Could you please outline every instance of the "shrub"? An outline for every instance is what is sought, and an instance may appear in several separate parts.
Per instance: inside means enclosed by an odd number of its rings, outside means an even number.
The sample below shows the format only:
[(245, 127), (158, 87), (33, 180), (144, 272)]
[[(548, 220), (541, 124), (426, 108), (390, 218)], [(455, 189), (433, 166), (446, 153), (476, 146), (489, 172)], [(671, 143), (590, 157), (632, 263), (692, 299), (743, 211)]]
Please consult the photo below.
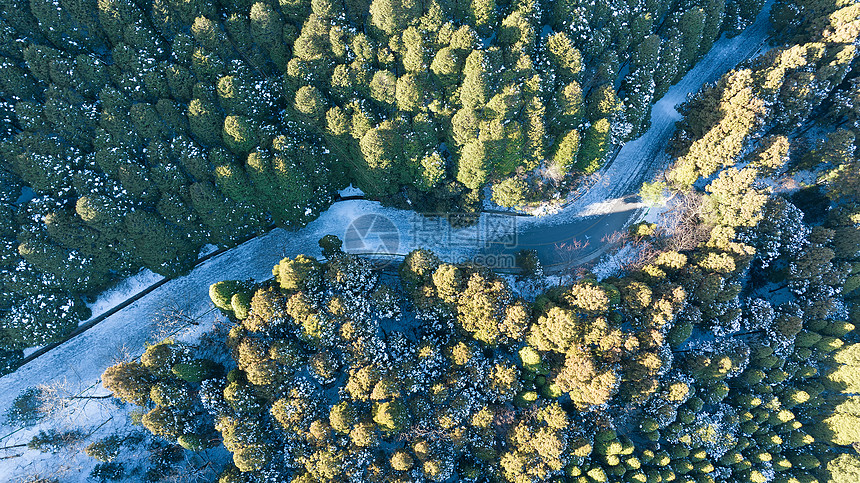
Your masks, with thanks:
[(243, 282), (233, 280), (231, 281), (223, 281), (217, 282), (211, 285), (209, 291), (209, 295), (211, 300), (215, 306), (225, 312), (232, 313), (233, 309), (232, 304), (232, 297), (244, 287)]
[(174, 365), (171, 370), (172, 374), (185, 381), (192, 383), (199, 383), (205, 380), (217, 377), (222, 373), (222, 369), (220, 365), (212, 361), (205, 359), (194, 359), (188, 362), (184, 362)]

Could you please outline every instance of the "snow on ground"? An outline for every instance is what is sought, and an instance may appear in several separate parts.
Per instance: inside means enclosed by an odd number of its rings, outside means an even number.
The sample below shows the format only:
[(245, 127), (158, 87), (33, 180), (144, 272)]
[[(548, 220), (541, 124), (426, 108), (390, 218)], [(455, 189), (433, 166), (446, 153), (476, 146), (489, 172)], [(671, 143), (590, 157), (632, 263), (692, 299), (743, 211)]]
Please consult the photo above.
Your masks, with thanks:
[[(85, 454), (83, 450), (91, 442), (116, 434), (125, 435), (135, 433), (149, 437), (144, 429), (130, 424), (129, 417), (136, 407), (130, 404), (122, 404), (112, 398), (103, 399), (99, 397), (110, 394), (96, 380), (87, 385), (79, 379), (54, 378), (49, 383), (57, 396), (75, 397), (66, 404), (60, 405), (46, 418), (37, 424), (17, 431), (7, 427), (1, 427), (0, 442), (4, 446), (26, 443), (41, 430), (54, 429), (59, 431), (78, 430), (85, 434), (86, 439), (62, 449), (56, 454), (31, 451), (21, 448), (8, 449), (2, 456), (8, 457), (18, 455), (12, 459), (3, 461), (0, 471), (4, 481), (14, 482), (18, 478), (34, 475), (56, 478), (65, 483), (90, 483), (89, 474), (99, 462)], [(170, 331), (174, 339), (193, 343), (220, 320), (218, 313), (208, 312), (205, 322)], [(130, 469), (140, 464), (146, 466), (146, 454), (129, 454), (127, 448), (118, 459)], [(191, 455), (192, 459), (198, 458), (223, 457), (226, 450), (220, 447), (198, 454)], [(124, 351), (117, 351), (116, 356), (109, 364), (128, 357)]]
[[(620, 231), (641, 218), (646, 207), (638, 202), (637, 194), (642, 182), (649, 180), (668, 165), (669, 159), (664, 149), (675, 128), (675, 123), (682, 118), (676, 107), (706, 84), (715, 82), (724, 74), (746, 59), (768, 48), (766, 43), (769, 24), (769, 9), (773, 1), (769, 1), (751, 26), (741, 34), (731, 39), (723, 37), (717, 41), (711, 51), (652, 107), (650, 128), (643, 136), (624, 145), (612, 161), (584, 183), (583, 187), (568, 197), (569, 203), (561, 209), (550, 207), (540, 216), (520, 219), (518, 227), (523, 238), (535, 237), (549, 240), (550, 226), (588, 240), (588, 236)], [(577, 263), (593, 260), (610, 248), (612, 244), (604, 243), (582, 253)]]
[(488, 49), (492, 44), (492, 43), (496, 36), (496, 32), (494, 30), (489, 37), (482, 39), (481, 38), (482, 45), (484, 49)]
[(351, 184), (348, 187), (341, 190), (338, 193), (341, 197), (364, 196), (364, 194), (359, 188), (355, 187)]
[(773, 177), (765, 178), (760, 180), (764, 185), (768, 187), (775, 193), (790, 193), (816, 184), (820, 176), (823, 174), (824, 170), (801, 170), (790, 175), (785, 175), (777, 177)]
[(31, 200), (37, 196), (37, 193), (31, 188), (27, 186), (23, 186), (21, 189), (21, 193), (14, 203), (15, 205), (19, 205), (27, 202)]
[(791, 178), (793, 182), (797, 184), (798, 188), (808, 187), (814, 185), (818, 182), (819, 177), (822, 173), (816, 170), (802, 170), (793, 174)]
[[(608, 277), (620, 274), (625, 266), (636, 260), (640, 253), (641, 245), (628, 242), (622, 244), (617, 250), (606, 253), (600, 258), (590, 271), (596, 275), (598, 280), (602, 280)], [(672, 229), (665, 215), (678, 203), (673, 198), (667, 198), (661, 203), (653, 205), (648, 205), (640, 203), (641, 207), (630, 219), (626, 227), (641, 222), (652, 223), (663, 229)], [(609, 250), (613, 248), (611, 244), (605, 244)]]
[[(120, 406), (113, 403), (112, 399), (79, 399), (50, 416), (50, 420), (18, 432), (8, 438), (3, 439), (4, 444), (19, 444), (25, 442), (37, 434), (40, 429), (54, 428), (59, 431), (80, 430), (91, 436), (92, 440), (100, 439), (113, 433), (127, 429), (130, 406)], [(74, 444), (56, 454), (28, 450), (24, 448), (17, 448), (5, 451), (3, 456), (21, 455), (7, 461), (16, 465), (15, 472), (3, 472), (3, 481), (10, 481), (28, 475), (37, 475), (56, 478), (63, 482), (85, 483), (92, 468), (99, 462), (85, 455), (83, 449), (88, 443)], [(108, 392), (98, 386), (80, 394), (85, 397), (102, 395)]]
[(100, 294), (96, 301), (88, 305), (92, 313), (91, 318), (97, 317), (155, 283), (161, 281), (163, 277), (147, 269), (142, 269), (137, 273), (125, 279), (116, 285), (106, 290)]
[(552, 27), (549, 25), (543, 25), (541, 29), (540, 34), (541, 39), (544, 39), (550, 35), (554, 34), (553, 33)]
[(674, 206), (673, 199), (669, 198), (658, 204), (647, 207), (644, 213), (636, 222), (643, 221), (649, 223), (654, 223), (662, 226), (663, 218), (663, 214), (670, 210)]
[[(297, 233), (277, 229), (212, 258), (196, 268), (188, 275), (171, 280), (150, 294), (85, 332), (11, 374), (0, 378), (0, 409), (8, 408), (15, 397), (26, 388), (63, 379), (79, 386), (87, 386), (98, 380), (102, 371), (111, 364), (119, 353), (126, 349), (136, 356), (142, 352), (143, 345), (159, 327), (158, 317), (167, 311), (180, 312), (196, 317), (208, 312), (211, 306), (208, 296), (208, 285), (224, 279), (253, 279), (258, 281), (270, 278), (272, 268), (281, 258), (305, 253), (314, 256), (322, 255), (316, 241), (330, 233), (348, 240), (350, 225), (367, 216), (391, 221), (397, 231), (377, 233), (369, 233), (365, 241), (373, 248), (371, 241), (387, 242), (391, 237), (400, 239), (384, 246), (394, 253), (404, 254), (425, 244), (448, 259), (457, 260), (477, 250), (468, 243), (475, 229), (452, 230), (449, 236), (432, 239), (420, 235), (431, 232), (426, 226), (427, 220), (412, 212), (382, 207), (378, 202), (355, 200), (335, 204), (319, 218)], [(161, 277), (143, 272), (104, 295), (92, 307), (95, 314), (104, 312), (107, 308)], [(464, 243), (450, 243), (459, 234), (465, 237)], [(199, 326), (202, 331), (212, 319)], [(3, 460), (1, 468), (9, 463)]]
[(598, 282), (606, 278), (620, 273), (624, 265), (634, 260), (637, 254), (637, 250), (635, 246), (631, 244), (626, 244), (615, 252), (604, 256), (591, 270), (597, 277)]
[(508, 285), (514, 293), (526, 300), (531, 302), (551, 288), (561, 286), (570, 285), (575, 282), (575, 278), (571, 275), (566, 274), (560, 275), (548, 275), (524, 277), (508, 274), (498, 274)]
[(198, 258), (201, 258), (214, 252), (218, 250), (218, 246), (213, 244), (207, 244), (202, 247), (201, 248), (198, 253)]
[[(303, 253), (320, 257), (317, 240), (326, 234), (335, 234), (359, 248), (382, 248), (385, 253), (403, 254), (422, 246), (436, 251), (444, 260), (459, 261), (475, 255), (488, 237), (505, 237), (507, 233), (492, 233), (491, 215), (482, 215), (477, 225), (463, 229), (448, 228), (446, 221), (428, 219), (409, 211), (384, 208), (377, 202), (358, 200), (337, 203), (298, 233), (276, 229), (206, 261), (186, 276), (174, 279), (96, 326), (0, 379), (0, 411), (4, 412), (25, 388), (62, 381), (70, 388), (94, 387), (103, 371), (123, 352), (139, 357), (145, 343), (164, 330), (160, 320), (165, 313), (178, 311), (199, 318), (198, 333), (211, 328), (215, 322), (208, 296), (208, 285), (224, 279), (268, 279), (272, 268), (282, 257)], [(652, 127), (644, 136), (627, 144), (612, 163), (601, 171), (597, 183), (559, 213), (538, 218), (520, 218), (518, 223), (545, 230), (554, 225), (616, 209), (626, 196), (636, 192), (642, 181), (648, 179), (667, 162), (662, 150), (680, 116), (674, 108), (704, 83), (711, 82), (756, 51), (764, 43), (767, 27), (766, 9), (749, 29), (734, 39), (720, 39), (709, 54), (652, 108)], [(28, 472), (48, 469), (57, 464), (57, 458), (44, 458), (34, 451), (24, 451), (25, 457), (0, 460), (0, 480), (9, 481)], [(100, 298), (92, 307), (94, 314), (101, 313), (112, 303), (134, 292), (135, 288), (145, 286), (150, 275), (142, 273)], [(0, 443), (7, 445), (26, 443), (32, 435), (32, 429), (3, 437), (14, 431), (4, 423), (0, 428)], [(104, 421), (104, 415), (91, 408), (76, 415), (77, 421)], [(86, 471), (72, 479), (66, 475), (62, 481), (86, 481)], [(636, 209), (622, 226), (638, 216), (642, 209)]]
[(593, 203), (585, 207), (579, 212), (577, 216), (582, 217), (587, 217), (634, 210), (640, 210), (648, 206), (644, 203), (633, 201), (631, 196), (626, 198), (613, 198)]

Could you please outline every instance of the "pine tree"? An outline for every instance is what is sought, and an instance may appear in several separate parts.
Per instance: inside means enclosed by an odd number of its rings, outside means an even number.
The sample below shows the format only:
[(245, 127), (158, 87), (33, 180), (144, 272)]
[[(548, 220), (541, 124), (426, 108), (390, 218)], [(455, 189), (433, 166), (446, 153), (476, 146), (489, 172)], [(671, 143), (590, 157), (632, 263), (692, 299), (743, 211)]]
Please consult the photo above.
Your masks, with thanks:
[(710, 194), (705, 200), (702, 207), (702, 216), (705, 223), (726, 225), (731, 227), (744, 226), (755, 226), (762, 216), (761, 211), (768, 197), (760, 190), (753, 187), (757, 174), (755, 169), (749, 168), (738, 170), (734, 168), (729, 168), (721, 173), (706, 189)]
[(208, 181), (192, 183), (189, 190), (192, 205), (196, 214), (209, 231), (213, 241), (217, 243), (229, 243), (259, 229), (262, 224), (258, 213), (251, 213), (240, 205), (237, 205), (226, 198)]
[(626, 119), (634, 125), (630, 137), (634, 137), (646, 130), (649, 124), (650, 105), (654, 100), (656, 86), (655, 79), (655, 70), (658, 64), (660, 48), (660, 37), (656, 35), (649, 35), (638, 45), (631, 58), (631, 72), (624, 79), (622, 85)]
[(547, 42), (547, 48), (549, 56), (549, 60), (556, 69), (557, 74), (562, 82), (579, 81), (582, 71), (582, 61), (580, 52), (575, 47), (573, 43), (567, 35), (563, 32), (558, 32), (548, 37)]
[(736, 0), (731, 2), (727, 2), (725, 15), (726, 15), (724, 28), (730, 36), (737, 35), (751, 24), (762, 7), (763, 3), (761, 0)]
[(402, 111), (413, 112), (424, 109), (425, 105), (425, 100), (426, 86), (423, 78), (418, 75), (409, 73), (404, 75), (397, 79), (396, 90), (396, 102), (398, 109)]
[(284, 26), (283, 21), (276, 11), (268, 4), (261, 2), (257, 2), (252, 5), (250, 11), (250, 31), (253, 41), (270, 51), (277, 48), (283, 41), (283, 30)]
[(150, 388), (155, 381), (155, 379), (152, 375), (142, 364), (135, 362), (122, 362), (107, 369), (102, 376), (102, 384), (109, 390), (119, 398), (125, 401), (140, 405), (144, 405), (149, 400)]
[(823, 177), (828, 183), (828, 197), (837, 200), (853, 199), (858, 180), (856, 165), (856, 159), (854, 155), (855, 149), (853, 142), (855, 137), (852, 132), (844, 129), (840, 129), (828, 135), (826, 140), (811, 155), (819, 165), (832, 167)]
[(826, 468), (830, 475), (830, 481), (834, 483), (847, 483), (860, 480), (860, 462), (855, 455), (845, 453), (840, 455), (828, 462)]
[(489, 65), (489, 61), (485, 53), (479, 50), (473, 50), (467, 58), (463, 72), (463, 81), (460, 87), (460, 102), (465, 108), (474, 109), (482, 109), (487, 103), (489, 99), (490, 80), (488, 71)]
[(326, 106), (318, 89), (313, 86), (302, 86), (296, 93), (295, 97), (294, 108), (299, 112), (303, 114), (313, 121), (319, 120), (325, 111)]
[(458, 164), (457, 180), (464, 184), (468, 188), (474, 190), (478, 189), (486, 182), (488, 175), (488, 161), (486, 157), (486, 149), (482, 142), (476, 140), (470, 142), (463, 147), (460, 156)]
[(525, 195), (527, 191), (527, 186), (523, 181), (516, 177), (510, 177), (493, 186), (492, 198), (494, 202), (503, 207), (514, 207), (521, 206), (525, 201)]
[(33, 234), (27, 234), (18, 246), (18, 253), (34, 268), (43, 273), (50, 274), (56, 277), (56, 284), (67, 290), (90, 290), (102, 286), (108, 278), (108, 271), (102, 266), (97, 266), (94, 261), (77, 251), (53, 243), (44, 237)]
[(654, 72), (655, 90), (654, 98), (659, 99), (667, 92), (669, 88), (674, 82), (680, 69), (680, 58), (683, 47), (680, 41), (681, 34), (679, 30), (675, 28), (670, 28), (661, 42), (658, 67)]
[(497, 24), (496, 14), (497, 8), (495, 0), (471, 0), (470, 5), (470, 19), (478, 33), (483, 36), (487, 36)]
[(435, 75), (442, 86), (450, 86), (457, 82), (457, 77), (462, 68), (463, 59), (452, 47), (442, 47), (435, 55), (430, 65), (430, 69)]
[(379, 70), (374, 73), (369, 85), (371, 96), (385, 108), (389, 109), (396, 104), (396, 100), (397, 78), (393, 73), (387, 70)]
[(702, 8), (697, 7), (686, 11), (681, 15), (678, 21), (678, 28), (680, 36), (679, 41), (682, 47), (678, 59), (678, 73), (674, 81), (680, 80), (692, 66), (698, 58), (703, 38), (703, 30), (705, 26), (706, 16)]
[(704, 24), (702, 31), (702, 38), (697, 57), (701, 57), (708, 53), (721, 32), (725, 16), (726, 0), (708, 0), (702, 7), (705, 14)]
[(221, 140), (220, 132), (224, 121), (218, 112), (215, 106), (212, 102), (202, 99), (194, 99), (189, 103), (187, 114), (190, 130), (195, 139), (203, 145), (212, 146), (220, 144)]
[(592, 123), (586, 131), (576, 158), (576, 169), (588, 174), (590, 174), (598, 170), (609, 147), (609, 140), (610, 120), (603, 118)]
[(259, 143), (257, 128), (251, 120), (240, 116), (227, 116), (224, 120), (222, 132), (222, 138), (225, 145), (237, 154), (243, 154), (251, 152)]
[(215, 148), (210, 153), (210, 160), (217, 155), (217, 160), (213, 159), (212, 163), (215, 167), (214, 173), (216, 187), (229, 198), (240, 203), (248, 203), (252, 204), (258, 202), (256, 194), (249, 178), (244, 168), (233, 159), (231, 155), (221, 148)]
[(190, 268), (196, 258), (196, 245), (183, 243), (179, 234), (157, 215), (143, 210), (133, 210), (126, 215), (124, 222), (128, 238), (128, 250), (139, 264), (163, 275), (170, 276), (180, 273)]
[(192, 66), (200, 76), (214, 80), (224, 71), (224, 67), (235, 55), (231, 45), (220, 23), (206, 17), (201, 16), (196, 18), (191, 26), (191, 33), (199, 46), (194, 52), (192, 58)]
[(754, 157), (751, 163), (762, 175), (772, 175), (780, 172), (785, 166), (788, 161), (790, 145), (789, 141), (785, 136), (775, 135), (764, 139), (760, 142), (760, 146), (756, 150)]
[(623, 86), (625, 98), (623, 100), (625, 110), (626, 118), (633, 126), (629, 137), (633, 138), (646, 131), (650, 123), (650, 113), (651, 105), (654, 99), (655, 84), (653, 76), (646, 68), (640, 68), (625, 77)]
[(559, 137), (556, 141), (553, 157), (553, 165), (558, 171), (560, 175), (565, 175), (569, 173), (571, 168), (575, 165), (580, 143), (580, 137), (579, 133), (576, 129), (572, 129)]
[(559, 126), (577, 126), (581, 119), (583, 111), (583, 98), (582, 89), (578, 82), (573, 81), (560, 87), (556, 94), (556, 103), (557, 109), (556, 120)]
[(95, 194), (81, 196), (76, 203), (76, 212), (85, 223), (89, 226), (100, 232), (109, 239), (114, 238), (120, 238), (123, 229), (122, 226), (124, 215), (122, 207), (116, 204), (115, 201), (101, 194)]
[(589, 94), (586, 100), (586, 119), (593, 122), (599, 119), (606, 118), (611, 119), (620, 108), (619, 101), (612, 85), (604, 84), (594, 88)]
[(39, 23), (42, 33), (52, 44), (72, 52), (78, 52), (85, 50), (92, 52), (104, 49), (106, 40), (104, 32), (99, 26), (98, 15), (98, 9), (94, 1), (77, 0), (65, 2), (56, 5), (43, 2), (30, 5), (30, 10), (35, 18)]
[(374, 26), (389, 36), (395, 33), (403, 30), (410, 19), (410, 8), (405, 6), (401, 0), (373, 0), (370, 5), (369, 11), (372, 24)]
[(427, 71), (427, 61), (426, 44), (422, 32), (413, 26), (411, 26), (403, 32), (402, 39), (405, 49), (401, 60), (404, 68), (407, 72), (415, 74)]

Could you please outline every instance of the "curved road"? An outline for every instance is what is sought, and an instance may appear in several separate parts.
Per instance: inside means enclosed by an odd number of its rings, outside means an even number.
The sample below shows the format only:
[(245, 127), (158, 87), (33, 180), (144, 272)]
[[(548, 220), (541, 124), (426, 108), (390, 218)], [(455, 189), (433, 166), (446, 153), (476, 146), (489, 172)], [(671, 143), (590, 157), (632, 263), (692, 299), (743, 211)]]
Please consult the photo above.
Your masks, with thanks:
[(484, 251), (495, 253), (509, 253), (521, 249), (535, 249), (544, 266), (563, 268), (573, 263), (581, 263), (597, 257), (603, 253), (606, 244), (601, 241), (643, 217), (647, 207), (638, 202), (636, 194), (643, 181), (651, 180), (659, 170), (665, 168), (669, 161), (663, 149), (674, 132), (675, 122), (682, 118), (675, 108), (691, 94), (699, 91), (704, 84), (715, 82), (725, 73), (766, 46), (769, 23), (768, 13), (770, 6), (769, 1), (753, 24), (740, 35), (731, 39), (720, 39), (686, 76), (669, 90), (651, 109), (651, 127), (643, 136), (624, 145), (613, 161), (596, 175), (599, 181), (582, 196), (556, 214), (534, 219), (519, 219), (517, 247), (510, 247), (501, 242)]
[[(208, 285), (226, 279), (265, 279), (271, 277), (271, 268), (280, 258), (299, 254), (320, 255), (317, 240), (327, 234), (336, 234), (344, 240), (346, 248), (354, 252), (383, 251), (402, 254), (421, 246), (435, 250), (449, 261), (465, 260), (481, 254), (510, 253), (523, 248), (534, 248), (546, 265), (570, 262), (571, 255), (564, 248), (579, 242), (589, 244), (576, 255), (579, 259), (595, 257), (601, 253), (600, 240), (623, 228), (641, 215), (643, 206), (631, 200), (642, 181), (651, 178), (666, 162), (662, 150), (680, 116), (674, 106), (751, 55), (763, 45), (767, 30), (767, 15), (762, 13), (751, 27), (734, 39), (721, 39), (699, 63), (652, 108), (651, 127), (642, 137), (626, 145), (611, 164), (600, 172), (599, 182), (559, 213), (538, 218), (483, 215), (475, 227), (458, 230), (448, 229), (444, 220), (429, 220), (408, 211), (385, 208), (372, 201), (347, 201), (336, 204), (298, 233), (277, 229), (208, 260), (187, 276), (172, 280), (80, 335), (59, 346), (0, 379), (0, 412), (10, 407), (13, 399), (25, 388), (64, 380), (72, 387), (87, 387), (97, 382), (104, 369), (113, 363), (124, 348), (136, 356), (157, 330), (156, 316), (168, 309), (178, 309), (187, 314), (200, 316), (209, 310)], [(24, 431), (2, 442), (7, 445), (25, 441), (32, 436), (32, 431)], [(14, 470), (20, 460), (0, 461), (0, 476)], [(196, 329), (199, 333), (212, 327), (213, 317), (206, 317)]]

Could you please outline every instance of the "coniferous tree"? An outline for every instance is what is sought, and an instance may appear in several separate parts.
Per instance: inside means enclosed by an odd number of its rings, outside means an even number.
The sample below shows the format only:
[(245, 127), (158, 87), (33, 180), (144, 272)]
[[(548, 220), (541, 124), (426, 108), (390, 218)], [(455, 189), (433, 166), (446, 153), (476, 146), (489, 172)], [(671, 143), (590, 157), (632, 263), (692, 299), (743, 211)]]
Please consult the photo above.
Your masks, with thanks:
[(592, 173), (598, 169), (602, 160), (608, 149), (610, 122), (607, 118), (601, 118), (592, 123), (586, 131), (576, 158), (576, 168), (588, 174)]
[(681, 32), (678, 29), (670, 28), (665, 37), (661, 37), (662, 41), (660, 47), (660, 51), (657, 70), (654, 71), (655, 75), (655, 99), (661, 98), (667, 91), (677, 77), (680, 66), (680, 58), (683, 47), (680, 41)]
[[(87, 279), (61, 258), (68, 253), (94, 274), (83, 286), (95, 289), (112, 274), (123, 275), (143, 265), (165, 273), (178, 273), (196, 249), (207, 242), (230, 243), (272, 221), (289, 227), (305, 223), (322, 210), (336, 189), (349, 181), (386, 202), (433, 208), (475, 210), (492, 182), (505, 203), (519, 202), (525, 181), (529, 190), (555, 190), (557, 186), (531, 182), (546, 160), (567, 190), (572, 172), (595, 171), (612, 144), (638, 132), (652, 100), (645, 59), (659, 54), (639, 52), (660, 33), (665, 45), (692, 45), (694, 12), (705, 11), (696, 53), (663, 48), (653, 84), (656, 97), (709, 46), (721, 26), (719, 0), (677, 15), (669, 1), (639, 7), (553, 3), (550, 31), (541, 31), (545, 15), (539, 2), (499, 4), (489, 1), (418, 3), (396, 0), (334, 2), (326, 0), (285, 0), (281, 2), (195, 1), (62, 0), (55, 4), (3, 0), (0, 24), (0, 135), (13, 193), (21, 182), (60, 204), (55, 209), (31, 210), (43, 217), (65, 211), (48, 222), (25, 217), (12, 223), (35, 236), (10, 242), (9, 260), (26, 261), (16, 249), (21, 244), (48, 286), (62, 270), (64, 284)], [(851, 48), (835, 47), (812, 69), (786, 70), (787, 88), (781, 93), (785, 126), (819, 106), (825, 97), (806, 88), (816, 77), (838, 86), (849, 75)], [(825, 34), (828, 44), (849, 45), (846, 12), (833, 16), (834, 32)], [(730, 3), (727, 12), (750, 20), (758, 6)], [(618, 73), (627, 72), (619, 99), (614, 99)], [(834, 111), (850, 117), (844, 99)], [(799, 31), (809, 20), (796, 19), (791, 28)]]
[(678, 21), (678, 28), (680, 35), (679, 41), (682, 47), (678, 58), (678, 66), (679, 74), (676, 80), (689, 70), (698, 57), (703, 38), (706, 16), (704, 11), (700, 8), (696, 7), (686, 11), (680, 17)]

